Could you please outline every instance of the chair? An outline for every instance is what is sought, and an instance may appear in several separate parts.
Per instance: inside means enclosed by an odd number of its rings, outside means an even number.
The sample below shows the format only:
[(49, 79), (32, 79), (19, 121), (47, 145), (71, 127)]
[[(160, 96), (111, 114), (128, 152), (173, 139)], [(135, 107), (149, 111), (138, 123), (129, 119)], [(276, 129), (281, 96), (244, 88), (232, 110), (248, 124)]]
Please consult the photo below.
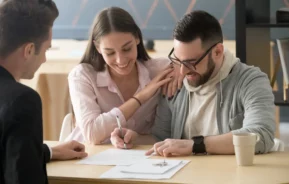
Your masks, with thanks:
[(285, 146), (284, 142), (276, 138), (274, 140), (274, 145), (271, 149), (270, 152), (279, 151), (284, 151), (285, 147)]
[(60, 142), (64, 142), (65, 140), (72, 131), (73, 129), (73, 115), (74, 114), (70, 113), (66, 115), (63, 121), (61, 130), (59, 140)]

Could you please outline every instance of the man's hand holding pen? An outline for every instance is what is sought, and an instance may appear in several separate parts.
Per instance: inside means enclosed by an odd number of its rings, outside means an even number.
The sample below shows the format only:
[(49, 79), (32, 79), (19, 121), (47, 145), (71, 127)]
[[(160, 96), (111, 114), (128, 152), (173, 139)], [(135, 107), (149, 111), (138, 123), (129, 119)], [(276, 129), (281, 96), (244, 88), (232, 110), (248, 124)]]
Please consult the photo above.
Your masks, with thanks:
[[(113, 132), (111, 134), (111, 138), (110, 138), (112, 145), (113, 145), (117, 148), (125, 149), (131, 149), (133, 146), (133, 141), (134, 143), (138, 136), (138, 135), (135, 131), (128, 129), (124, 128), (118, 129), (120, 128), (115, 128)], [(121, 136), (121, 130), (122, 131), (123, 139)], [(125, 147), (126, 144), (126, 148)]]

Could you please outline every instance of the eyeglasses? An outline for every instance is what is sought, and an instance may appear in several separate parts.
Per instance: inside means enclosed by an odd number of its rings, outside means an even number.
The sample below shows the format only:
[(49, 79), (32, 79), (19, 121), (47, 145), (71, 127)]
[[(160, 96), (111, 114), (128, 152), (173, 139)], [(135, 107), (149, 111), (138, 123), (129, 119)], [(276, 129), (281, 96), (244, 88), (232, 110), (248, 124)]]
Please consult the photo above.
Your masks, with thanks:
[(191, 70), (196, 70), (196, 65), (198, 65), (204, 58), (217, 44), (221, 43), (221, 41), (220, 41), (216, 43), (209, 48), (199, 59), (195, 60), (189, 60), (181, 61), (178, 59), (171, 56), (174, 51), (174, 49), (173, 47), (170, 53), (169, 52), (168, 58), (171, 60), (172, 64), (179, 65), (179, 66), (183, 64), (186, 67)]

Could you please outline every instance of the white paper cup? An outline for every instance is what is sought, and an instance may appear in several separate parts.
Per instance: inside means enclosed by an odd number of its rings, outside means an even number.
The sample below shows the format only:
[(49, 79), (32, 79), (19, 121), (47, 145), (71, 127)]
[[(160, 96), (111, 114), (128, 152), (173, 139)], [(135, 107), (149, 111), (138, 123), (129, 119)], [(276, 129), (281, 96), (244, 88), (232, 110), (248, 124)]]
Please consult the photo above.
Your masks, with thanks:
[(256, 144), (260, 139), (258, 135), (254, 133), (237, 133), (233, 135), (233, 141), (237, 165), (242, 166), (249, 166), (253, 165), (253, 161), (255, 153), (255, 146)]

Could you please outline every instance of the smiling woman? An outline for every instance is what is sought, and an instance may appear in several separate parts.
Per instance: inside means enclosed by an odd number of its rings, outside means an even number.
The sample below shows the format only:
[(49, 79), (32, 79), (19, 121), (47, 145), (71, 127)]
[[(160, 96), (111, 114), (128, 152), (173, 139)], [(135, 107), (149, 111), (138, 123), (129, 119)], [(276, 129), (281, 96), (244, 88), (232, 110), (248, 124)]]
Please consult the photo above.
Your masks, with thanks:
[(124, 134), (124, 139), (119, 139), (112, 142), (117, 147), (123, 148), (124, 141), (127, 143), (128, 147), (132, 146), (131, 142), (140, 134), (149, 134), (151, 129), (159, 96), (159, 88), (165, 84), (173, 80), (168, 75), (174, 71), (173, 67), (169, 67), (170, 60), (166, 59), (151, 59), (146, 52), (142, 39), (142, 33), (130, 14), (121, 8), (112, 7), (102, 11), (97, 15), (93, 24), (86, 51), (79, 65), (72, 70), (69, 75), (69, 88), (75, 117), (76, 125), (72, 133), (68, 136), (67, 140), (74, 139), (79, 141), (97, 144), (108, 143), (112, 132), (117, 128), (116, 118), (118, 115)]
[(137, 73), (135, 65), (137, 56), (137, 45), (139, 45), (140, 41), (139, 39), (134, 37), (131, 33), (113, 32), (107, 35), (103, 36), (99, 44), (94, 41), (97, 49), (98, 51), (103, 57), (106, 63), (109, 66), (109, 70), (112, 74), (112, 78), (113, 76), (116, 80), (119, 79), (130, 78), (130, 74)]

